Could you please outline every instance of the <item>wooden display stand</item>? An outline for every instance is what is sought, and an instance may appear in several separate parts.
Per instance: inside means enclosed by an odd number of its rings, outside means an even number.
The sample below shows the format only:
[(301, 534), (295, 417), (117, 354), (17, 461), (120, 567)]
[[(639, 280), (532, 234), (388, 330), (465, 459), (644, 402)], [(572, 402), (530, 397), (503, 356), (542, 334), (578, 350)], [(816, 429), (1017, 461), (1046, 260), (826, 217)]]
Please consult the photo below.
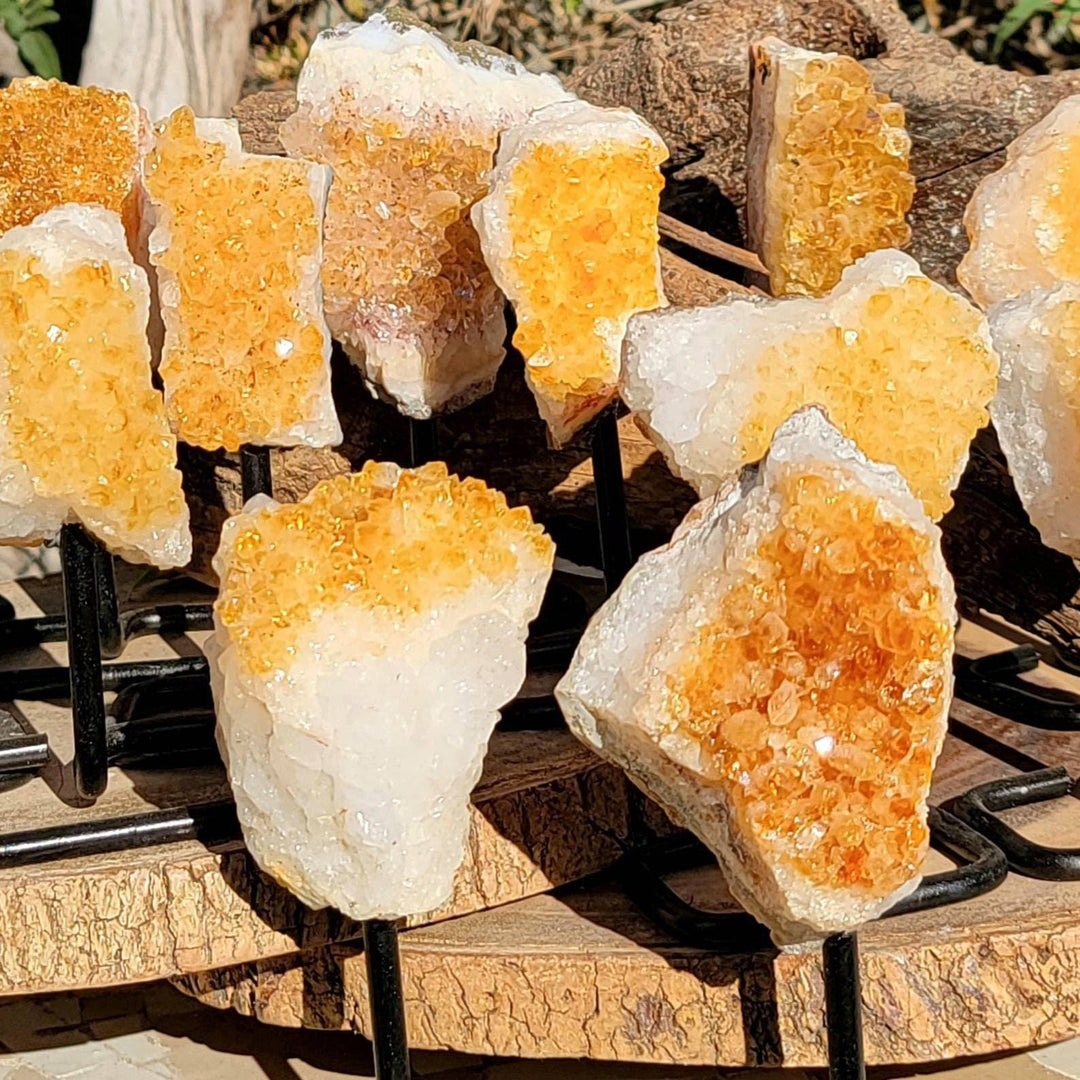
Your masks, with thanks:
[[(821, 948), (811, 943), (775, 953), (723, 956), (673, 940), (633, 906), (615, 875), (405, 933), (400, 938), (410, 1038), (413, 1047), (529, 1057), (587, 1057), (622, 1061), (736, 1066), (747, 1064), (819, 1066), (825, 1063)], [(1040, 881), (1010, 873), (1003, 885), (982, 897), (957, 905), (875, 922), (860, 932), (867, 1063), (913, 1063), (1027, 1047), (1075, 1035), (1080, 1028), (1080, 884)], [(206, 1002), (280, 1025), (369, 1031), (363, 959), (356, 945), (344, 944), (177, 979), (178, 987)], [(1080, 770), (1080, 737), (1027, 729), (957, 701), (950, 735), (936, 772), (931, 803), (939, 804), (987, 780), (1013, 775), (1031, 759)], [(1008, 813), (1008, 821), (1037, 843), (1057, 847), (1080, 846), (1080, 801), (1069, 797)], [(674, 875), (670, 882), (698, 907), (735, 908), (715, 866)], [(961, 633), (962, 650), (971, 657), (1011, 643), (967, 624)], [(927, 869), (933, 873), (950, 865), (944, 856), (932, 851)], [(1054, 683), (1080, 691), (1080, 681), (1052, 674)]]

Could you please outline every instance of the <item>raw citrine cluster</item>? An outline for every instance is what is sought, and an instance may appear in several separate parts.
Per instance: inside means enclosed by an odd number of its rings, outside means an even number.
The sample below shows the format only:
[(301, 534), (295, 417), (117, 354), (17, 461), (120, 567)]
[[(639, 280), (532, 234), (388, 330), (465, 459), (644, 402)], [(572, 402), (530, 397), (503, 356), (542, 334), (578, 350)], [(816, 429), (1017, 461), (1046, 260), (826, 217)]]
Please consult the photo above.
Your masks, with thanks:
[(0, 158), (0, 233), (31, 222), (39, 214), (66, 203), (98, 204), (121, 215), (130, 230), (134, 225), (132, 191), (140, 154), (140, 120), (137, 107), (126, 94), (93, 87), (76, 87), (56, 80), (18, 79), (0, 93), (0, 144), (5, 148)]
[(290, 150), (334, 168), (334, 181), (328, 197), (322, 279), (327, 320), (332, 330), (355, 348), (349, 331), (360, 326), (369, 335), (413, 338), (425, 356), (437, 358), (450, 340), (468, 326), (483, 323), (502, 302), (481, 254), (479, 240), (469, 219), (469, 206), (486, 191), (486, 178), (493, 161), (496, 138), (490, 127), (469, 132), (460, 125), (371, 118), (350, 114), (348, 94), (342, 92), (341, 119), (332, 119), (317, 129), (296, 125)]
[(37, 256), (16, 249), (0, 252), (0, 346), (6, 391), (0, 404), (4, 454), (26, 465), (38, 497), (67, 499), (77, 493), (77, 502), (101, 511), (130, 534), (154, 530), (170, 534), (185, 512), (173, 436), (169, 433), (160, 394), (151, 386), (144, 309), (140, 312), (130, 277), (108, 262), (82, 262), (60, 273), (51, 272)]
[[(776, 428), (797, 409), (812, 401), (825, 406), (832, 422), (871, 459), (895, 464), (932, 519), (938, 520), (951, 506), (955, 471), (975, 433), (988, 422), (987, 404), (995, 393), (997, 362), (982, 333), (979, 313), (960, 298), (943, 290), (924, 277), (912, 277), (899, 286), (884, 286), (857, 305), (849, 304), (835, 314), (834, 326), (794, 334), (763, 351), (757, 362), (757, 391), (738, 440), (744, 462), (758, 461), (767, 451)], [(957, 385), (965, 386), (962, 399), (957, 400)]]
[(872, 250), (905, 246), (911, 237), (905, 217), (913, 198), (916, 183), (908, 168), (908, 140), (902, 106), (875, 92), (870, 74), (852, 57), (810, 59), (796, 87), (769, 198), (778, 202), (778, 247), (768, 260), (773, 294), (823, 295), (837, 283), (844, 269)]
[(395, 483), (387, 483), (384, 466), (370, 462), (358, 473), (325, 480), (302, 502), (257, 515), (253, 524), (237, 536), (216, 609), (248, 668), (259, 675), (288, 665), (290, 653), (304, 627), (316, 622), (322, 612), (342, 604), (372, 610), (398, 623), (429, 610), (443, 598), (462, 594), (481, 579), (509, 584), (517, 573), (520, 553), (530, 547), (542, 558), (550, 558), (551, 542), (526, 507), (509, 508), (503, 495), (476, 479), (458, 479), (441, 462), (402, 472)]
[(519, 323), (513, 339), (529, 366), (530, 377), (537, 389), (556, 398), (593, 393), (610, 394), (619, 376), (619, 323), (631, 313), (656, 307), (660, 300), (657, 277), (657, 211), (663, 180), (657, 166), (668, 155), (661, 144), (643, 139), (637, 146), (604, 141), (582, 149), (567, 143), (539, 145), (513, 168), (508, 185), (507, 206), (514, 258), (507, 275), (516, 280), (515, 301)]
[(317, 314), (303, 310), (301, 292), (313, 289), (312, 276), (320, 245), (320, 216), (306, 162), (250, 155), (230, 161), (225, 143), (199, 136), (193, 112), (185, 106), (159, 125), (145, 167), (146, 186), (168, 236), (167, 246), (153, 257), (163, 279), (162, 296), (167, 335), (161, 367), (170, 422), (185, 442), (211, 449), (236, 450), (244, 442), (263, 442), (306, 420), (311, 415), (319, 377), (325, 364), (323, 328)]
[(943, 699), (948, 689), (952, 627), (943, 620), (940, 592), (927, 573), (931, 537), (881, 512), (878, 501), (819, 474), (794, 471), (778, 483), (781, 523), (762, 537), (748, 565), (723, 594), (718, 611), (696, 631), (684, 665), (666, 679), (668, 728), (697, 741), (741, 819), (740, 826), (815, 885), (863, 887), (883, 896), (910, 879), (920, 866), (929, 835), (918, 804), (929, 783)]

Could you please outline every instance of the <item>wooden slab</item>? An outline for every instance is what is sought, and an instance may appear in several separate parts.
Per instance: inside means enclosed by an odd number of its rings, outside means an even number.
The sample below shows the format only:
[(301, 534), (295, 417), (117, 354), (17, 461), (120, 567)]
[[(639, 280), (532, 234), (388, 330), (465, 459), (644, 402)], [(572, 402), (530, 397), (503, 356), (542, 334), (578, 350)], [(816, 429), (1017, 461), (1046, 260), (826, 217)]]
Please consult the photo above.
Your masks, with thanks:
[[(73, 859), (0, 872), (0, 995), (115, 985), (259, 959), (357, 936), (358, 927), (333, 911), (311, 912), (259, 871), (239, 842), (214, 853), (194, 841), (116, 854)], [(451, 900), (415, 923), (459, 915), (529, 896), (609, 867), (626, 849), (672, 829), (664, 816), (639, 796), (618, 770), (601, 763), (564, 730), (495, 733), (475, 795), (468, 849)], [(108, 791), (93, 808), (78, 808), (70, 801), (70, 711), (62, 706), (20, 701), (15, 710), (29, 728), (47, 732), (57, 758), (42, 776), (0, 793), (0, 831), (9, 832), (228, 798), (227, 784), (220, 766), (168, 771), (112, 769)], [(195, 636), (172, 639), (138, 638), (125, 651), (125, 661), (194, 653), (199, 646)], [(24, 616), (58, 606), (56, 582), (26, 584), (40, 603), (11, 583), (0, 588)], [(64, 646), (47, 646), (3, 659), (4, 667), (66, 663)], [(130, 586), (134, 571), (125, 571), (120, 587)]]
[[(610, 874), (605, 880), (406, 932), (400, 939), (412, 1046), (529, 1057), (587, 1057), (625, 1061), (735, 1066), (747, 1064), (817, 1066), (825, 1063), (820, 949), (812, 944), (789, 948), (776, 955), (724, 957), (674, 941), (634, 908)], [(994, 893), (959, 905), (877, 922), (860, 932), (867, 1050), (871, 1063), (907, 1063), (986, 1053), (1054, 1041), (1080, 1032), (1080, 883), (1048, 883), (1011, 875)], [(342, 944), (263, 962), (183, 977), (176, 984), (204, 1002), (277, 1024), (369, 1032), (363, 955), (356, 944)], [(979, 783), (1016, 773), (1006, 759), (1014, 747), (1045, 762), (1080, 769), (1080, 736), (1023, 729), (958, 701), (953, 715), (981, 735), (980, 748), (950, 735), (936, 773), (932, 802), (940, 803)], [(1008, 820), (1036, 842), (1080, 846), (1080, 801), (1070, 798), (1010, 812)], [(706, 867), (671, 878), (678, 891), (702, 907), (736, 909), (716, 869)], [(961, 650), (971, 657), (1009, 645), (1009, 641), (967, 625), (960, 634)], [(1043, 673), (1039, 678), (1076, 689), (1077, 680)], [(951, 864), (934, 852), (927, 869), (932, 873)]]

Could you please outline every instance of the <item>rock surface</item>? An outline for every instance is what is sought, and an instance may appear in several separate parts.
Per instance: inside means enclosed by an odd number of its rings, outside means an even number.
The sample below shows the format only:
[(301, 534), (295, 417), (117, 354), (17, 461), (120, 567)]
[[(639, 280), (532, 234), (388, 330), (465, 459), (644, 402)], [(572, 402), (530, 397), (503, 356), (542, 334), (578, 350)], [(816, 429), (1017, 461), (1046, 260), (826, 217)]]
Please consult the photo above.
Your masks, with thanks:
[(873, 460), (895, 464), (935, 520), (951, 506), (950, 493), (961, 477), (972, 437), (988, 420), (987, 406), (996, 389), (997, 362), (983, 316), (971, 304), (924, 277), (913, 259), (897, 251), (878, 251), (847, 268), (840, 283), (827, 297), (768, 299), (732, 297), (715, 306), (652, 312), (634, 316), (627, 331), (621, 386), (623, 400), (648, 431), (676, 473), (708, 496), (731, 482), (742, 466), (762, 458), (777, 427), (801, 406), (819, 404), (827, 408), (834, 423)]
[(715, 853), (736, 899), (771, 928), (778, 942), (849, 929), (879, 915), (916, 887), (928, 844), (926, 802), (933, 765), (944, 741), (952, 682), (954, 595), (939, 547), (939, 534), (894, 468), (871, 463), (811, 408), (784, 423), (757, 474), (696, 506), (668, 545), (642, 557), (590, 624), (556, 693), (573, 733), (615, 762)]
[(500, 707), (514, 696), (525, 678), (527, 624), (537, 615), (552, 566), (555, 546), (524, 508), (509, 510), (503, 496), (475, 480), (458, 481), (440, 463), (405, 472), (395, 465), (370, 463), (360, 473), (327, 480), (296, 505), (282, 506), (260, 495), (226, 523), (215, 565), (223, 585), (215, 608), (215, 632), (207, 649), (219, 726), (218, 733), (247, 847), (263, 870), (313, 908), (332, 906), (353, 919), (396, 918), (432, 910), (449, 899), (469, 829), (469, 802)]
[(150, 259), (156, 269), (165, 340), (160, 369), (170, 423), (183, 441), (209, 449), (237, 450), (242, 444), (334, 446), (343, 439), (330, 388), (330, 338), (323, 315), (319, 272), (322, 250), (322, 220), (332, 171), (326, 166), (242, 152), (236, 121), (196, 119), (189, 108), (183, 106), (158, 127), (145, 167), (145, 181), (155, 221), (149, 240)]
[(0, 322), (0, 498), (0, 543), (35, 543), (54, 534), (66, 521), (79, 521), (112, 551), (131, 561), (172, 568), (186, 564), (192, 552), (188, 510), (182, 493), (175, 438), (169, 430), (160, 393), (152, 386), (150, 352), (146, 337), (150, 293), (145, 272), (131, 261), (120, 216), (101, 207), (70, 204), (43, 213), (32, 224), (11, 229), (0, 238), (0, 309), (8, 314)]
[(494, 279), (514, 305), (518, 323), (513, 339), (525, 362), (525, 375), (556, 446), (564, 446), (573, 434), (609, 404), (617, 392), (622, 340), (630, 314), (665, 304), (658, 253), (657, 213), (663, 180), (658, 167), (667, 154), (656, 132), (629, 110), (603, 109), (578, 101), (549, 105), (503, 133), (487, 194), (473, 206), (472, 219)]
[(333, 166), (335, 178), (327, 208), (323, 278), (327, 319), (335, 338), (361, 367), (372, 390), (388, 397), (407, 415), (424, 419), (440, 409), (464, 405), (489, 391), (505, 352), (504, 302), (483, 261), (468, 209), (485, 191), (500, 131), (540, 106), (571, 97), (553, 76), (533, 75), (507, 56), (475, 45), (453, 47), (428, 28), (399, 14), (376, 15), (363, 24), (344, 24), (319, 34), (302, 71), (297, 90), (298, 110), (280, 129), (288, 153)]

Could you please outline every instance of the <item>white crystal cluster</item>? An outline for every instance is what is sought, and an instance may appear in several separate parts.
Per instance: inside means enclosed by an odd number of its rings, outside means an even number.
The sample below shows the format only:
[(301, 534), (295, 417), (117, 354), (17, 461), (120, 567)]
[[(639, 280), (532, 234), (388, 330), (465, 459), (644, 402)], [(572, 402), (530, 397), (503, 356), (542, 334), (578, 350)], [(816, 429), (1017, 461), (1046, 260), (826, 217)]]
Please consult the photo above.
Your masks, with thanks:
[[(468, 839), (470, 794), (480, 775), (487, 745), (502, 706), (519, 691), (525, 676), (527, 627), (538, 612), (552, 567), (553, 544), (536, 549), (524, 543), (515, 549), (516, 568), (508, 579), (478, 573), (465, 591), (436, 594), (424, 609), (405, 618), (383, 606), (351, 604), (348, 596), (328, 600), (316, 618), (301, 629), (286, 668), (253, 673), (217, 608), (214, 634), (207, 647), (218, 723), (218, 742), (227, 765), (246, 844), (260, 866), (312, 908), (332, 906), (354, 919), (395, 918), (432, 911), (449, 900)], [(226, 584), (237, 538), (280, 506), (259, 495), (226, 523), (214, 567)], [(376, 484), (392, 489), (403, 473), (396, 465), (378, 465)], [(422, 572), (410, 584), (420, 594), (426, 587)], [(389, 535), (383, 555), (394, 558)]]
[[(0, 538), (6, 543), (31, 544), (53, 536), (65, 522), (80, 522), (113, 552), (135, 563), (151, 563), (164, 568), (182, 566), (190, 560), (192, 547), (188, 510), (181, 495), (179, 470), (175, 467), (175, 443), (161, 414), (156, 435), (167, 443), (172, 466), (164, 475), (128, 476), (132, 490), (117, 500), (85, 487), (85, 472), (73, 467), (64, 486), (44, 484), (40, 475), (26, 464), (24, 448), (12, 444), (7, 419), (13, 410), (20, 411), (21, 386), (14, 385), (4, 354), (9, 345), (0, 329), (0, 464)], [(68, 203), (39, 215), (32, 224), (13, 228), (0, 237), (0, 255), (16, 253), (37, 258), (43, 274), (54, 281), (79, 267), (111, 266), (135, 305), (131, 332), (142, 344), (141, 357), (123, 358), (125, 372), (131, 359), (140, 370), (138, 391), (151, 391), (151, 356), (145, 336), (150, 300), (146, 272), (132, 260), (120, 216), (99, 206)], [(79, 427), (93, 409), (85, 403), (77, 410), (65, 396), (70, 388), (54, 387), (55, 417), (41, 416), (43, 432), (63, 431), (70, 442), (52, 446), (50, 453), (84, 455), (87, 443), (104, 441), (104, 412), (138, 411), (144, 404), (129, 401), (135, 385), (108, 385), (118, 372), (97, 371), (92, 337), (84, 354), (61, 326), (38, 327), (16, 324), (7, 329), (48, 336), (60, 354), (71, 352), (66, 378), (74, 372), (83, 394), (91, 386), (102, 415), (94, 415), (93, 426)], [(147, 511), (139, 515), (142, 523), (132, 528), (116, 509), (117, 501), (143, 500)], [(170, 491), (175, 494), (175, 514), (164, 510)], [(116, 487), (95, 476), (94, 485)]]
[[(881, 517), (906, 523), (932, 539), (926, 568), (929, 578), (940, 590), (943, 620), (955, 619), (953, 587), (940, 552), (937, 530), (894, 468), (871, 463), (832, 427), (817, 408), (800, 411), (781, 427), (762, 466), (692, 509), (668, 545), (644, 555), (590, 623), (556, 695), (572, 732), (604, 757), (618, 765), (677, 821), (692, 830), (715, 854), (734, 896), (782, 942), (849, 929), (876, 917), (918, 886), (918, 872), (889, 893), (815, 884), (799, 875), (774, 840), (740, 824), (729, 796), (730, 783), (717, 776), (700, 742), (688, 736), (664, 714), (665, 684), (692, 652), (697, 629), (714, 617), (725, 594), (754, 563), (761, 539), (779, 526), (783, 510), (776, 487), (787, 473), (823, 475), (839, 488), (874, 496)], [(945, 736), (950, 693), (943, 693), (928, 746), (935, 759)], [(926, 789), (918, 794), (918, 813), (925, 822)], [(836, 643), (822, 641), (819, 649), (824, 656)], [(941, 673), (952, 685), (947, 656)], [(837, 642), (842, 642), (846, 628), (836, 626)]]
[[(396, 282), (374, 288), (349, 266), (337, 266), (339, 285), (327, 285), (327, 318), (332, 331), (362, 371), (372, 391), (388, 397), (408, 416), (424, 418), (441, 409), (459, 407), (490, 391), (505, 353), (503, 299), (478, 258), (440, 301), (416, 300), (423, 279), (449, 274), (436, 260), (459, 261), (467, 244), (478, 245), (467, 215), (475, 196), (461, 185), (476, 181), (475, 159), (485, 158), (481, 174), (490, 169), (499, 133), (540, 106), (572, 97), (553, 75), (534, 75), (510, 57), (478, 45), (452, 46), (429, 28), (396, 11), (320, 33), (298, 79), (298, 111), (281, 129), (281, 141), (291, 155), (328, 163), (338, 172), (327, 215), (327, 260), (332, 263), (353, 244), (370, 265), (396, 269)], [(391, 174), (365, 171), (352, 183), (344, 173), (349, 165), (367, 169), (373, 154), (396, 142), (415, 142), (419, 152), (416, 162)], [(391, 286), (408, 283), (414, 297), (401, 302)], [(432, 246), (432, 229), (447, 229), (446, 242)], [(352, 127), (361, 145), (353, 146), (341, 135)]]

